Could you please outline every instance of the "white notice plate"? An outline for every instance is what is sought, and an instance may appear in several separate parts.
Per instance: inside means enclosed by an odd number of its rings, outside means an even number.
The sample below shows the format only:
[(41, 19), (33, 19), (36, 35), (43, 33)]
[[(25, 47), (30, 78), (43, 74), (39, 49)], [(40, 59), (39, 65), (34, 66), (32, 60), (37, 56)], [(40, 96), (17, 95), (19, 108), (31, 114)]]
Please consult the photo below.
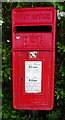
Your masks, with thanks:
[(41, 86), (42, 72), (42, 61), (25, 61), (25, 92), (28, 93), (40, 93), (41, 91)]

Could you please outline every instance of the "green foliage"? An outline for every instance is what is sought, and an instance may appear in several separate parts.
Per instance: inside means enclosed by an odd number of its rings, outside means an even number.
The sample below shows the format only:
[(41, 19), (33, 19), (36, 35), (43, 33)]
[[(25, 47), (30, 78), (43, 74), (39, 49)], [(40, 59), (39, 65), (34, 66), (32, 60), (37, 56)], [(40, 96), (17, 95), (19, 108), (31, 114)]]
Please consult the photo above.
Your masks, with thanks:
[(3, 82), (9, 82), (7, 81), (11, 80), (11, 46), (10, 45), (6, 46), (8, 45), (4, 42), (3, 43), (3, 51), (2, 49), (3, 55), (2, 60), (3, 66), (2, 67), (3, 73), (2, 71), (3, 75)]
[(47, 114), (47, 116), (48, 120), (56, 120), (60, 119), (61, 115), (61, 111), (59, 110), (55, 111), (50, 112), (52, 113)]
[[(3, 13), (2, 14), (2, 18), (4, 22), (3, 24), (3, 28), (2, 35), (3, 35), (2, 40), (3, 38), (2, 47), (2, 54), (3, 52), (2, 61), (3, 65), (2, 66), (2, 72), (1, 70), (0, 75), (3, 74), (3, 81), (2, 79), (3, 85), (3, 94), (0, 94), (1, 97), (2, 95), (3, 101), (2, 112), (3, 112), (2, 116), (2, 120), (10, 120), (14, 119), (19, 120), (44, 120), (64, 120), (65, 118), (65, 86), (65, 19), (63, 16), (59, 21), (57, 17), (57, 28), (56, 33), (57, 31), (56, 38), (56, 54), (55, 77), (55, 102), (54, 109), (51, 111), (37, 111), (39, 115), (39, 116), (34, 117), (36, 116), (32, 115), (30, 111), (26, 110), (15, 110), (12, 106), (12, 83), (11, 78), (12, 80), (11, 72), (12, 68), (11, 59), (11, 11), (13, 8), (28, 7), (47, 7), (49, 6), (54, 7), (54, 6), (61, 11), (64, 10), (65, 12), (65, 1), (64, 3), (56, 2), (45, 2), (47, 3), (39, 2), (17, 2), (19, 3), (15, 2), (8, 3), (4, 2), (6, 3), (2, 3), (2, 9)], [(1, 48), (0, 51), (1, 53)], [(1, 117), (1, 112), (0, 115)]]

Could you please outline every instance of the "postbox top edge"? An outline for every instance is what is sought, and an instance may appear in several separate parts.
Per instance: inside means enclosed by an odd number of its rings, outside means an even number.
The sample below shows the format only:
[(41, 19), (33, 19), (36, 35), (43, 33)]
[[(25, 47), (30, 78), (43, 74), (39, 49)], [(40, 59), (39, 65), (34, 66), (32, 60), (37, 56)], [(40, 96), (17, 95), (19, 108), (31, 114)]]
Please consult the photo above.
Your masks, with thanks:
[[(31, 8), (33, 7), (29, 7), (27, 8), (16, 8), (12, 9), (12, 25), (16, 25), (20, 24), (22, 26), (31, 25), (35, 24), (36, 25), (51, 24), (51, 25), (55, 23), (56, 15), (56, 9), (53, 7), (35, 7)], [(43, 11), (44, 14), (42, 14)], [(42, 17), (40, 17), (41, 14)], [(20, 15), (20, 20), (19, 18)], [(28, 20), (29, 18), (29, 22)], [(31, 24), (30, 22), (31, 20)]]
[(56, 8), (54, 7), (27, 7), (23, 8), (16, 8), (12, 9), (12, 13), (20, 10), (25, 11), (26, 11), (29, 10), (27, 11), (32, 10), (54, 10), (55, 12)]

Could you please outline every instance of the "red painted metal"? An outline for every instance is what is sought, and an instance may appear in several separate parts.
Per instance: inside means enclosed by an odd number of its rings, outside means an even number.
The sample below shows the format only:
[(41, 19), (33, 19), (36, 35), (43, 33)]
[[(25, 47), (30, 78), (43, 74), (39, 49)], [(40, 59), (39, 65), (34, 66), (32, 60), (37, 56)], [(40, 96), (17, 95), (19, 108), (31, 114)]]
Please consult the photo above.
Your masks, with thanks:
[[(12, 10), (12, 69), (13, 87), (13, 107), (16, 109), (42, 110), (50, 110), (53, 108), (54, 104), (54, 70), (55, 52), (55, 41), (56, 23), (56, 12), (55, 8), (51, 7), (39, 7), (35, 8), (16, 8)], [(35, 93), (36, 92), (27, 93), (25, 90), (25, 62), (27, 61), (41, 61), (42, 65), (41, 80), (41, 90), (40, 94), (39, 92)], [(36, 56), (32, 55), (32, 57), (30, 57), (31, 52), (35, 54), (36, 54)]]

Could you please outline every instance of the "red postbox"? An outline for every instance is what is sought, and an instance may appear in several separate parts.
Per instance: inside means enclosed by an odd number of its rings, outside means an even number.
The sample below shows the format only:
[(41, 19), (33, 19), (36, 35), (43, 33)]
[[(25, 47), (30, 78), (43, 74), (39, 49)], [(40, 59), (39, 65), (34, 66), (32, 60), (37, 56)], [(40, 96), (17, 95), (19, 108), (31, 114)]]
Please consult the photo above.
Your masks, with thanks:
[(16, 8), (12, 10), (12, 56), (13, 58), (12, 63), (12, 67), (13, 85), (13, 107), (16, 109), (23, 109), (40, 110), (50, 110), (53, 108), (54, 100), (54, 70), (55, 52), (55, 44), (56, 20), (56, 12), (55, 8), (51, 7), (39, 7), (35, 8)]

